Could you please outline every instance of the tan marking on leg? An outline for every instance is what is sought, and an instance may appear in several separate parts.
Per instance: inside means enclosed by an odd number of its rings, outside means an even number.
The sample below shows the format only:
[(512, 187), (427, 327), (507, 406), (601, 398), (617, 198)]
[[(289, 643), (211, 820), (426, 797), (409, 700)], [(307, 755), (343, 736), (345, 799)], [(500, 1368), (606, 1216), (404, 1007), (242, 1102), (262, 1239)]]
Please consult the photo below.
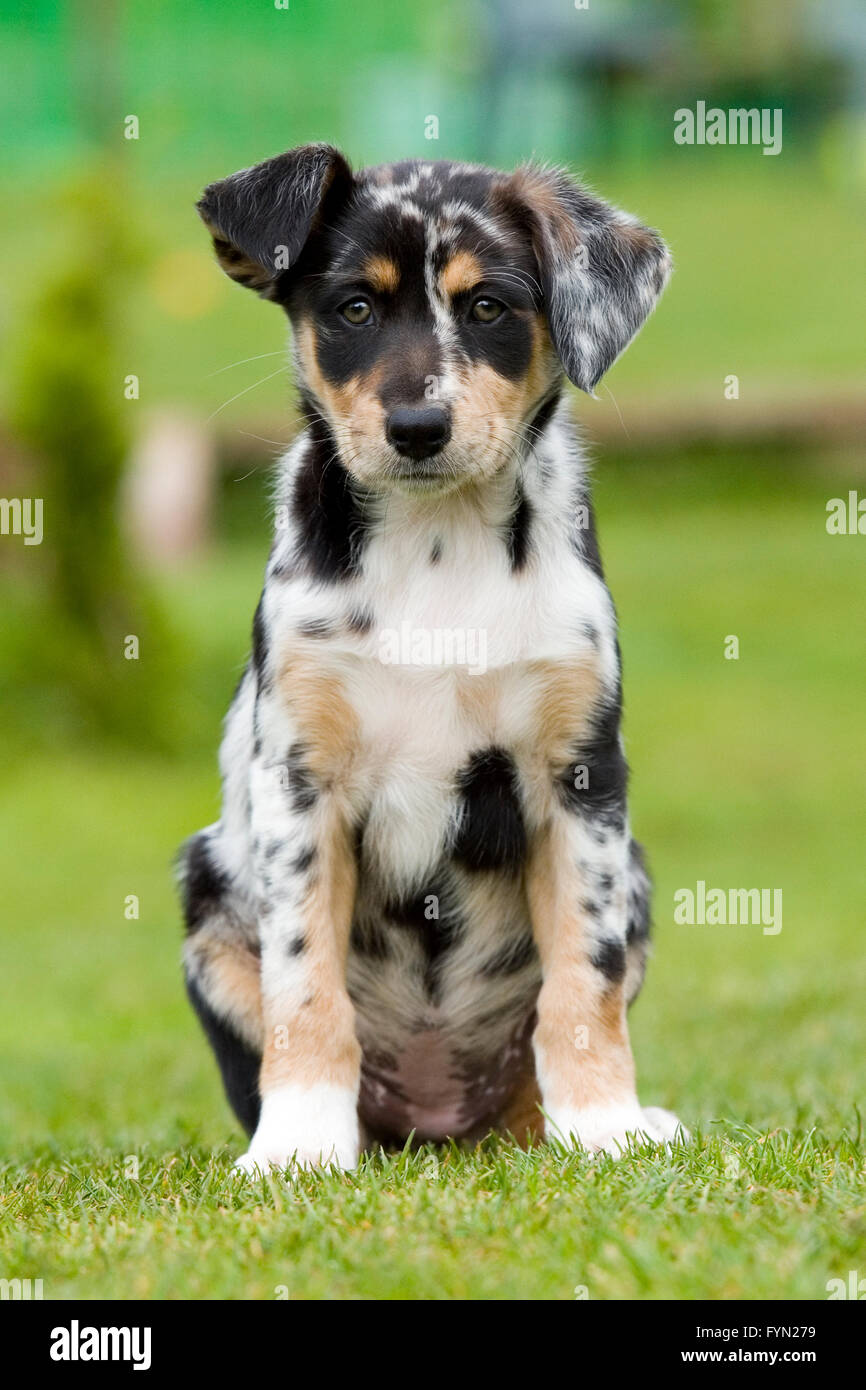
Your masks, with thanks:
[(549, 767), (557, 771), (563, 770), (573, 759), (575, 749), (589, 734), (593, 715), (597, 709), (602, 691), (600, 673), (594, 656), (579, 661), (531, 663), (528, 669), (535, 682), (535, 725), (538, 737), (537, 747)]
[(300, 925), (304, 946), (298, 965), (304, 972), (304, 998), (300, 1001), (265, 1001), (265, 1043), (260, 1084), (263, 1092), (289, 1082), (311, 1085), (321, 1081), (356, 1086), (361, 1052), (355, 1035), (354, 1011), (346, 989), (346, 958), (355, 896), (357, 872), (343, 793), (358, 749), (359, 723), (338, 679), (322, 670), (320, 657), (297, 646), (285, 657), (279, 676), (280, 686), (304, 747), (304, 761), (324, 793), (314, 811), (314, 836), (318, 851), (313, 881), (300, 909)]
[(255, 1050), (261, 1051), (263, 1039), (262, 1008), (259, 956), (244, 943), (230, 936), (224, 927), (209, 928), (206, 924), (188, 937), (184, 946), (184, 958), (190, 975), (215, 1013), (230, 1024), (237, 1033)]
[(538, 1001), (538, 1024), (533, 1041), (544, 1062), (540, 1067), (544, 1105), (579, 1108), (614, 1105), (634, 1098), (635, 1075), (626, 1022), (626, 999), (622, 983), (612, 985), (591, 965), (589, 926), (580, 909), (582, 890), (579, 873), (572, 861), (564, 826), (559, 819), (542, 832), (531, 851), (527, 872), (527, 889), (533, 930), (542, 964), (543, 982)]
[(305, 748), (305, 764), (323, 785), (332, 786), (336, 779), (343, 779), (348, 775), (359, 747), (360, 730), (358, 717), (346, 697), (342, 682), (331, 674), (323, 672), (318, 654), (296, 647), (284, 658), (280, 674), (280, 685), (287, 706), (295, 717), (300, 738)]
[(399, 268), (394, 261), (387, 257), (380, 255), (368, 257), (363, 266), (363, 276), (374, 290), (381, 293), (396, 293), (399, 287), (400, 279), (400, 273)]
[(352, 1088), (357, 1087), (360, 1067), (360, 1050), (355, 1031), (354, 1010), (346, 989), (346, 960), (356, 887), (357, 869), (348, 831), (333, 802), (321, 812), (328, 824), (319, 826), (319, 849), (316, 878), (302, 909), (304, 987), (306, 991), (300, 1005), (265, 1001), (265, 1042), (260, 1080), (262, 1094), (291, 1082), (311, 1087), (321, 1082)]

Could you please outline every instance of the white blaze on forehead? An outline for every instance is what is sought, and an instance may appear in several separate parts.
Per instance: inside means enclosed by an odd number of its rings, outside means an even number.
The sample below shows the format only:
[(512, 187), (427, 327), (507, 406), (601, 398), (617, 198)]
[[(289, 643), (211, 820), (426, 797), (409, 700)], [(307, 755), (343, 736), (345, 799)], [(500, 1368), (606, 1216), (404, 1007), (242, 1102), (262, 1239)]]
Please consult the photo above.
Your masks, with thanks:
[[(441, 359), (439, 398), (446, 403), (455, 400), (462, 387), (457, 372), (457, 362), (466, 356), (460, 347), (456, 322), (449, 295), (442, 284), (443, 272), (452, 258), (465, 252), (474, 259), (488, 246), (505, 247), (507, 243), (506, 233), (493, 220), (471, 205), (462, 201), (452, 200), (444, 205), (436, 217), (427, 216), (424, 220), (425, 253), (424, 276), (427, 299), (434, 321), (434, 332), (440, 347)], [(477, 234), (478, 240), (469, 252), (460, 243), (467, 230), (467, 223)]]
[(456, 367), (459, 346), (456, 325), (448, 297), (440, 287), (436, 266), (442, 251), (453, 252), (457, 230), (449, 224), (427, 222), (425, 226), (424, 280), (428, 303), (433, 317), (435, 334), (440, 350), (440, 366), (438, 388), (438, 399), (446, 403), (455, 399), (459, 388)]

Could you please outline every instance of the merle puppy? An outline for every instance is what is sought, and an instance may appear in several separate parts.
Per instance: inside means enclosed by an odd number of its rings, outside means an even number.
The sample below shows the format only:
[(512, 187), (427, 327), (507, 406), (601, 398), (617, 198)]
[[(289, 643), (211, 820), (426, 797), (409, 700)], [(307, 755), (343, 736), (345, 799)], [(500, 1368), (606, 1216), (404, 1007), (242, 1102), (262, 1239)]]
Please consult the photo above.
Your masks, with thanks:
[(564, 375), (589, 394), (653, 309), (670, 269), (661, 238), (553, 170), (528, 165), (509, 175), (473, 165), (413, 161), (354, 172), (334, 147), (299, 147), (210, 186), (198, 204), (224, 271), (287, 311), (305, 427), (281, 463), (275, 535), (253, 627), (253, 652), (228, 714), (222, 747), (223, 815), (183, 848), (186, 987), (218, 1060), (229, 1100), (252, 1139), (238, 1166), (355, 1164), (365, 1143), (480, 1136), (492, 1129), (620, 1153), (631, 1134), (671, 1140), (677, 1118), (639, 1105), (625, 1011), (642, 984), (648, 937), (649, 882), (629, 828), (620, 723), (621, 683), (615, 611), (603, 578), (580, 445), (563, 398)]

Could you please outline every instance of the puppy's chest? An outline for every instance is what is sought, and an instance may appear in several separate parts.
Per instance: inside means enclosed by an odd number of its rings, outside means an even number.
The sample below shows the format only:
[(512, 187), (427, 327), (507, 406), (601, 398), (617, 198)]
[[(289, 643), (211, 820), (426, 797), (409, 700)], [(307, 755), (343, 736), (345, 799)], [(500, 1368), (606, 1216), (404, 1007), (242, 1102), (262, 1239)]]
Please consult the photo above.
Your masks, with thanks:
[(590, 719), (606, 680), (600, 635), (605, 622), (604, 595), (582, 572), (559, 575), (565, 587), (558, 592), (549, 575), (511, 577), (489, 564), (446, 569), (407, 563), (404, 570), (381, 566), (301, 624), (286, 621), (279, 635), (281, 690), (293, 724), (320, 777), (347, 797), (385, 879), (407, 883), (423, 874), (456, 837), (469, 800), (520, 816), (525, 829), (543, 818), (554, 775), (565, 768)]

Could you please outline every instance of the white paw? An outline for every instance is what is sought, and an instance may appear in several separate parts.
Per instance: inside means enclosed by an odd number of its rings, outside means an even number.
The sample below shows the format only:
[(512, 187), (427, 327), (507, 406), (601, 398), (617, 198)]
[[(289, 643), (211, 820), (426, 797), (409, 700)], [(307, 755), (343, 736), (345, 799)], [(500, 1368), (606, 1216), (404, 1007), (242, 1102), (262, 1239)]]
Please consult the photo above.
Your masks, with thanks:
[(687, 1142), (691, 1137), (690, 1133), (674, 1113), (659, 1107), (645, 1107), (642, 1114), (654, 1133), (650, 1134), (656, 1141), (668, 1143), (674, 1140), (681, 1142)]
[(332, 1167), (343, 1170), (351, 1170), (357, 1166), (359, 1155), (358, 1145), (338, 1145), (325, 1139), (298, 1144), (288, 1140), (283, 1146), (261, 1147), (253, 1141), (249, 1150), (235, 1161), (233, 1167), (236, 1171), (252, 1176), (260, 1176), (272, 1170), (285, 1171), (289, 1169), (303, 1170)]
[(290, 1084), (269, 1093), (263, 1099), (260, 1120), (247, 1152), (235, 1162), (235, 1170), (251, 1176), (263, 1175), (273, 1169), (333, 1167), (350, 1170), (357, 1165), (359, 1154), (359, 1129), (357, 1117), (357, 1099), (354, 1090), (322, 1083), (308, 1088)]
[(591, 1153), (605, 1152), (619, 1158), (628, 1152), (630, 1140), (639, 1144), (648, 1140), (657, 1143), (668, 1143), (675, 1138), (689, 1139), (688, 1133), (674, 1114), (658, 1107), (643, 1108), (635, 1102), (607, 1107), (568, 1108), (550, 1109), (547, 1116), (546, 1137), (571, 1146), (579, 1146)]

